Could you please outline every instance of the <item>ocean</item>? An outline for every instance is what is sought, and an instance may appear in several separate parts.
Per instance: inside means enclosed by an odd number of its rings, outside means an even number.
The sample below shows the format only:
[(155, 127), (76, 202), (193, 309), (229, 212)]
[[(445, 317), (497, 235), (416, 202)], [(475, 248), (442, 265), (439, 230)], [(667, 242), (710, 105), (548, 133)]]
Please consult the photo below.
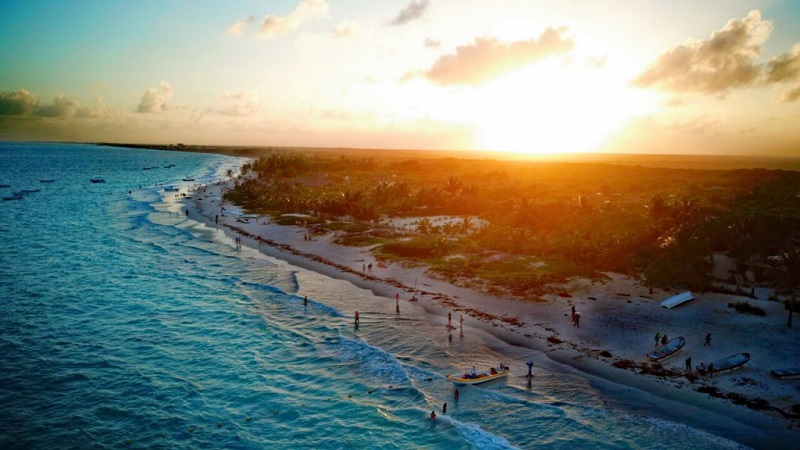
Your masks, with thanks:
[[(477, 387), (461, 387), (458, 402), (446, 374), (499, 364), (508, 345), (481, 331), (467, 328), (447, 334), (441, 321), (407, 305), (397, 314), (394, 300), (266, 256), (254, 249), (237, 250), (233, 240), (219, 229), (197, 222), (167, 187), (214, 183), (239, 168), (244, 159), (220, 155), (117, 148), (78, 144), (0, 143), (0, 181), (3, 200), (0, 210), (0, 449), (182, 448), (267, 449), (271, 448), (556, 449), (716, 449), (741, 448), (740, 444), (705, 429), (648, 414), (646, 408), (622, 407), (597, 388), (597, 382), (555, 363), (536, 365), (534, 379), (527, 379), (524, 361), (510, 361), (513, 377)], [(354, 328), (352, 311), (361, 310), (361, 324)]]

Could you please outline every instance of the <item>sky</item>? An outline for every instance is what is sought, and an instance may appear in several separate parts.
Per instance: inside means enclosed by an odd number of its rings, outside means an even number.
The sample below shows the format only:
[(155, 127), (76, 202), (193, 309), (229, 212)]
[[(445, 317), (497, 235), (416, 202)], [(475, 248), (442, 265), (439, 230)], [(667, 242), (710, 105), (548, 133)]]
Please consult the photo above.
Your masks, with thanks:
[(121, 142), (171, 144), (509, 151), (532, 155), (599, 152), (800, 156), (800, 1), (790, 0), (625, 0), (280, 0), (242, 1), (195, 0), (141, 1), (107, 0), (0, 0), (0, 140)]

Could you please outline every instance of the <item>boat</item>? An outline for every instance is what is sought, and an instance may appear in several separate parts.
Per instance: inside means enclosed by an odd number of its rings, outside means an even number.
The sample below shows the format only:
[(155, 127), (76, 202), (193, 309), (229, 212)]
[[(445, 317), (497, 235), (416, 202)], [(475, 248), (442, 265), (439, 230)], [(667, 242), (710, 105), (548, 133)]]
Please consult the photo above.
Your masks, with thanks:
[(670, 340), (665, 344), (657, 348), (646, 355), (649, 360), (658, 362), (659, 361), (663, 361), (679, 352), (685, 346), (685, 339), (682, 337), (677, 337)]
[(166, 191), (179, 191), (180, 189), (179, 187), (173, 186), (167, 186), (163, 188), (165, 192)]
[(689, 290), (671, 297), (661, 302), (660, 305), (665, 308), (670, 309), (681, 305), (694, 299), (693, 295)]
[(24, 195), (27, 194), (40, 192), (40, 189), (22, 189), (24, 190), (20, 190), (19, 193)]
[(745, 365), (750, 359), (750, 354), (745, 352), (741, 353), (738, 353), (716, 361), (707, 366), (704, 371), (699, 372), (702, 374), (719, 374), (737, 369)]
[(24, 197), (16, 193), (11, 196), (7, 197), (3, 197), (4, 202), (5, 201), (16, 200), (22, 200), (23, 198)]
[(189, 177), (185, 177), (187, 178), (183, 178), (182, 181), (187, 181), (187, 182), (191, 181), (195, 181), (195, 178)]
[(55, 182), (55, 179), (39, 179), (40, 183), (51, 183)]
[(11, 186), (12, 185), (6, 184), (0, 184), (0, 188), (10, 188)]
[(101, 178), (93, 178), (89, 180), (93, 183), (105, 183), (106, 181), (105, 179)]
[(488, 371), (484, 372), (466, 373), (461, 376), (451, 375), (447, 375), (447, 378), (457, 385), (476, 385), (507, 377), (509, 374), (509, 368), (505, 366), (501, 365), (501, 371), (498, 371), (492, 368)]
[(800, 367), (794, 367), (796, 368), (783, 369), (779, 369), (771, 370), (770, 373), (773, 377), (783, 380), (796, 379), (800, 378)]

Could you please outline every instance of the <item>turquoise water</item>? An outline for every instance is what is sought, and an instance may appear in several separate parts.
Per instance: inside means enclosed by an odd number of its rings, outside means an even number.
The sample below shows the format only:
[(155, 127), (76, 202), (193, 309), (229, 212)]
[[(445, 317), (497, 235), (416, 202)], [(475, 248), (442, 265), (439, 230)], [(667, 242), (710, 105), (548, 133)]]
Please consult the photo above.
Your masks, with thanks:
[[(3, 198), (23, 190), (40, 190), (0, 204), (0, 448), (428, 448), (432, 449), (555, 448), (739, 448), (737, 443), (689, 426), (608, 405), (590, 382), (577, 375), (540, 368), (529, 386), (523, 363), (516, 361), (515, 377), (479, 387), (463, 387), (457, 403), (445, 374), (462, 372), (465, 367), (496, 365), (500, 357), (493, 348), (500, 345), (482, 332), (467, 329), (447, 340), (442, 324), (407, 306), (396, 314), (394, 301), (265, 256), (250, 248), (236, 251), (231, 238), (186, 216), (164, 184), (189, 186), (180, 179), (191, 175), (199, 183), (213, 182), (242, 163), (239, 159), (218, 155), (106, 148), (96, 146), (0, 143), (0, 185)], [(360, 328), (352, 327), (353, 310), (362, 311)], [(434, 422), (427, 417), (433, 409), (440, 416)], [(98, 176), (107, 183), (89, 183)]]

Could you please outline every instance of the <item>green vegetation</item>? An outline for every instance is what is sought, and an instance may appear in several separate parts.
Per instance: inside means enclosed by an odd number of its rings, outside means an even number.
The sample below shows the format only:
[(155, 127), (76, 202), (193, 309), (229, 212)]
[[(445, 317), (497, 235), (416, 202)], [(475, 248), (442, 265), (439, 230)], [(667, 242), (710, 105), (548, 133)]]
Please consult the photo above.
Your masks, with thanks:
[[(348, 245), (375, 245), (376, 257), (387, 260), (408, 259), (424, 262), (448, 280), (469, 278), (521, 294), (541, 294), (544, 284), (578, 275), (599, 278), (605, 270), (636, 275), (649, 287), (679, 285), (703, 291), (711, 288), (711, 254), (724, 253), (739, 261), (731, 277), (750, 271), (759, 281), (795, 291), (799, 284), (796, 253), (800, 243), (800, 172), (758, 169), (712, 170), (708, 160), (702, 162), (703, 169), (651, 167), (611, 163), (505, 161), (412, 155), (408, 152), (386, 152), (360, 155), (344, 152), (274, 151), (245, 166), (233, 190), (225, 198), (259, 214), (307, 214), (317, 231), (338, 230), (338, 242)], [(392, 228), (380, 223), (385, 217), (421, 217), (412, 228)], [(443, 215), (459, 218), (438, 226), (433, 217)]]

